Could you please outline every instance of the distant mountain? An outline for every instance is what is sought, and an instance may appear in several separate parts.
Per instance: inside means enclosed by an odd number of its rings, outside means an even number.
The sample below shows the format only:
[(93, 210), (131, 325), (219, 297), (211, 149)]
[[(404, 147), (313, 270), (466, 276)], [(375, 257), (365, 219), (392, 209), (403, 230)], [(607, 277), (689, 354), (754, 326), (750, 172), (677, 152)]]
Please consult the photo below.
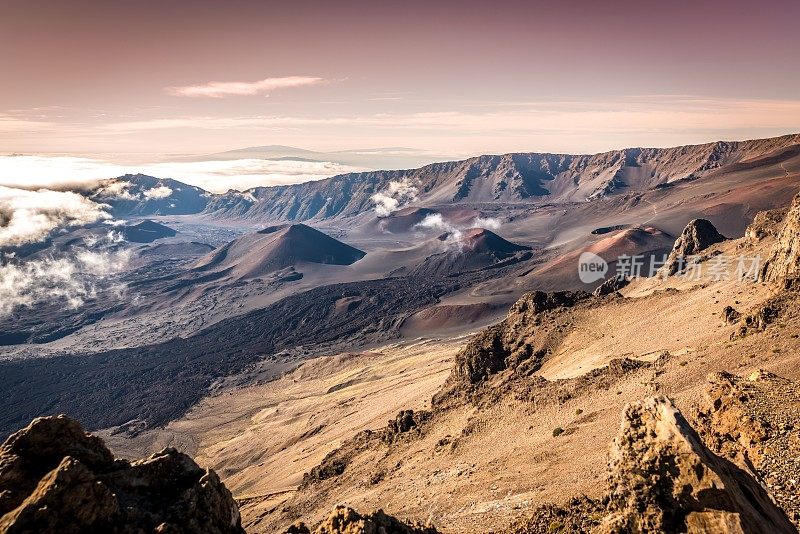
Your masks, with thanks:
[[(92, 199), (109, 205), (117, 217), (191, 214), (200, 213), (216, 219), (242, 219), (263, 222), (295, 222), (357, 216), (375, 208), (374, 194), (392, 195), (392, 188), (400, 184), (415, 191), (411, 205), (418, 208), (447, 205), (490, 203), (564, 203), (587, 202), (617, 194), (664, 189), (721, 172), (773, 164), (800, 155), (800, 134), (768, 139), (736, 142), (719, 142), (670, 148), (632, 148), (591, 155), (528, 153), (478, 156), (467, 160), (435, 163), (411, 170), (384, 170), (342, 174), (318, 181), (213, 194), (171, 179), (160, 179), (143, 175), (127, 175), (104, 182), (90, 194)], [(280, 145), (232, 151), (231, 158), (254, 157), (316, 159), (320, 153)]]
[(165, 178), (157, 178), (140, 174), (128, 175), (102, 181), (90, 194), (90, 199), (110, 206), (112, 215), (119, 217), (193, 214), (204, 210), (211, 194), (198, 187), (185, 184), (176, 180)]
[(694, 180), (725, 169), (758, 164), (759, 158), (778, 157), (785, 153), (800, 154), (800, 133), (771, 139), (737, 142), (719, 142), (670, 148), (633, 148), (592, 155), (577, 155), (526, 153), (481, 156), (461, 161), (436, 163), (412, 170), (349, 173), (322, 180), (292, 185), (255, 188), (245, 194), (236, 192), (212, 197), (205, 209), (206, 214), (221, 218), (234, 217), (258, 220), (300, 221), (360, 215), (374, 207), (373, 194), (390, 192), (390, 184), (408, 184), (417, 190), (416, 206), (462, 203), (545, 202), (586, 202), (622, 192), (636, 192), (668, 187), (686, 180)]
[(349, 265), (364, 257), (365, 253), (304, 224), (272, 226), (236, 239), (201, 258), (195, 266), (195, 271), (210, 272), (221, 272), (234, 279), (256, 278), (303, 263), (310, 263), (340, 265)]

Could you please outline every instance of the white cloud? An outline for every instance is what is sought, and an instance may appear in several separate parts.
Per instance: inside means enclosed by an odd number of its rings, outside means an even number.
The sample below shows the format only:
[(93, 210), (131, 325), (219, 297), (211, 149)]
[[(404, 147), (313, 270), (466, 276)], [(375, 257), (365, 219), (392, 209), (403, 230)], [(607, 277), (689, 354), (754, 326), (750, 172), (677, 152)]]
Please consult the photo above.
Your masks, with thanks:
[(152, 200), (163, 199), (168, 197), (172, 194), (173, 190), (167, 186), (161, 185), (144, 191), (143, 196), (147, 199)]
[(97, 198), (106, 199), (136, 200), (137, 196), (132, 194), (129, 190), (132, 184), (128, 181), (117, 179), (110, 179), (101, 183), (99, 187), (94, 193)]
[(114, 176), (139, 173), (159, 177), (171, 177), (185, 183), (201, 187), (211, 192), (224, 192), (232, 188), (242, 190), (258, 186), (282, 185), (322, 179), (338, 174), (363, 170), (362, 168), (328, 162), (256, 159), (252, 158), (226, 161), (193, 161), (132, 164), (118, 164), (98, 159), (57, 156), (0, 156), (0, 185), (29, 189), (43, 187), (62, 190), (78, 187), (87, 189), (96, 187), (104, 180), (102, 189), (98, 190), (98, 198), (118, 198), (132, 200), (136, 198), (128, 190), (130, 184), (123, 180), (109, 180)]
[(20, 263), (10, 262), (0, 267), (0, 317), (8, 315), (21, 306), (31, 306), (42, 302), (63, 301), (69, 307), (74, 309), (81, 306), (87, 298), (93, 298), (98, 293), (98, 285), (108, 276), (122, 270), (128, 265), (129, 255), (128, 251), (114, 252), (107, 251), (99, 252), (81, 250), (72, 255), (60, 258), (47, 258)]
[(439, 212), (425, 217), (416, 227), (424, 229), (431, 229), (442, 232), (446, 232), (446, 237), (443, 243), (444, 247), (448, 250), (461, 250), (463, 233), (462, 230), (455, 225), (445, 220)]
[(166, 88), (167, 93), (177, 96), (221, 98), (228, 96), (244, 96), (262, 94), (266, 94), (272, 90), (312, 85), (323, 83), (324, 79), (318, 77), (296, 76), (267, 78), (253, 82), (212, 82), (196, 85)]
[(370, 198), (375, 204), (375, 211), (378, 217), (385, 217), (390, 215), (399, 209), (405, 204), (409, 202), (413, 202), (417, 197), (418, 189), (407, 178), (400, 181), (391, 181), (384, 191), (375, 194)]
[(473, 222), (472, 226), (478, 228), (482, 228), (492, 230), (498, 230), (502, 224), (500, 220), (496, 218), (490, 218), (477, 217)]
[(78, 193), (46, 190), (30, 191), (0, 186), (0, 247), (21, 245), (40, 241), (44, 239), (54, 230), (61, 227), (75, 225), (83, 225), (109, 218), (102, 205), (92, 202)]

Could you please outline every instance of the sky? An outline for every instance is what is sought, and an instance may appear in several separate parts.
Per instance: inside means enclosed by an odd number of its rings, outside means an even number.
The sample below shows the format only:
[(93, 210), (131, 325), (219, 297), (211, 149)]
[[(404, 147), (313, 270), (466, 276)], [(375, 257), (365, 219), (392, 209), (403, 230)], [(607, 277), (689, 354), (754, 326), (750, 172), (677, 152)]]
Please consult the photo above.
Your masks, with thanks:
[[(0, 161), (0, 182), (20, 182), (53, 172), (72, 178), (156, 165), (181, 164), (160, 170), (172, 173), (206, 172), (179, 160), (187, 155), (211, 154), (250, 146), (289, 145), (323, 152), (364, 150), (389, 151), (402, 147), (419, 162), (516, 151), (587, 153), (632, 146), (670, 146), (716, 140), (766, 137), (800, 131), (800, 44), (795, 37), (800, 5), (796, 0), (592, 1), (395, 1), (139, 0), (135, 2), (87, 0), (0, 0)], [(332, 160), (324, 173), (319, 166), (275, 177), (271, 167), (247, 173), (248, 182), (298, 181), (349, 168)], [(246, 183), (226, 166), (217, 188)], [(24, 166), (2, 157), (24, 153)], [(32, 169), (32, 156), (46, 163)]]

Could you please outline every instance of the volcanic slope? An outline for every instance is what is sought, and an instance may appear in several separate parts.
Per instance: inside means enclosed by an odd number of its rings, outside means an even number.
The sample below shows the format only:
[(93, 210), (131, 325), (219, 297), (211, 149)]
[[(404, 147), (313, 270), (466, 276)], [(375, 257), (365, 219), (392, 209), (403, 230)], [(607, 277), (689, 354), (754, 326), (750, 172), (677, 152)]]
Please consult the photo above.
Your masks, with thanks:
[(199, 260), (193, 270), (204, 272), (225, 272), (229, 277), (237, 279), (257, 278), (288, 267), (295, 267), (303, 263), (311, 263), (341, 265), (349, 265), (364, 257), (365, 253), (304, 224), (293, 224), (268, 227), (258, 232), (245, 235), (212, 252)]
[[(771, 257), (782, 231), (783, 217), (759, 218), (744, 238), (716, 244), (701, 252), (701, 261), (682, 275), (634, 281), (619, 294), (595, 298), (582, 293), (528, 294), (512, 307), (505, 321), (482, 332), (456, 355), (452, 370), (430, 405), (411, 400), (390, 424), (366, 423), (351, 439), (313, 440), (314, 457), (326, 450), (330, 453), (312, 470), (304, 460), (311, 450), (298, 449), (296, 458), (286, 457), (279, 474), (254, 459), (266, 449), (287, 442), (284, 434), (273, 443), (267, 433), (250, 441), (243, 435), (226, 455), (227, 439), (203, 429), (192, 441), (200, 444), (198, 455), (225, 466), (224, 473), (241, 500), (244, 522), (251, 532), (278, 532), (299, 518), (312, 525), (323, 519), (337, 502), (346, 502), (362, 512), (380, 508), (397, 517), (433, 522), (443, 532), (504, 530), (533, 519), (545, 503), (564, 505), (582, 494), (598, 502), (606, 492), (606, 455), (626, 404), (654, 394), (668, 395), (696, 429), (703, 427), (695, 409), (704, 402), (708, 373), (725, 371), (747, 376), (762, 368), (794, 381), (800, 379), (797, 363), (800, 352), (800, 294), (782, 284), (715, 277), (711, 267), (719, 256)], [(351, 392), (343, 402), (358, 413), (371, 394), (349, 388), (401, 371), (372, 366), (366, 356), (352, 355), (347, 363), (360, 369), (328, 393)], [(317, 434), (312, 409), (298, 406), (291, 421), (307, 421), (295, 438), (302, 443)], [(230, 404), (222, 398), (205, 403), (202, 420), (231, 419)], [(784, 490), (773, 486), (769, 490), (794, 521), (800, 520)], [(280, 409), (260, 411), (257, 424), (265, 429), (286, 416)], [(300, 368), (304, 380), (323, 380), (331, 371), (309, 364)], [(800, 422), (787, 420), (777, 436), (792, 443)], [(354, 416), (348, 415), (324, 424), (326, 434)], [(255, 391), (244, 388), (236, 396), (257, 398)], [(302, 472), (307, 473), (296, 489), (285, 482), (298, 479)], [(795, 480), (789, 472), (777, 479)], [(258, 481), (259, 490), (244, 481)], [(758, 481), (763, 474), (749, 471)]]
[(440, 235), (437, 239), (445, 251), (428, 257), (419, 265), (411, 271), (411, 276), (445, 276), (465, 272), (506, 265), (526, 259), (531, 258), (530, 247), (516, 244), (506, 240), (490, 230), (479, 228), (471, 228), (465, 231), (451, 232)]

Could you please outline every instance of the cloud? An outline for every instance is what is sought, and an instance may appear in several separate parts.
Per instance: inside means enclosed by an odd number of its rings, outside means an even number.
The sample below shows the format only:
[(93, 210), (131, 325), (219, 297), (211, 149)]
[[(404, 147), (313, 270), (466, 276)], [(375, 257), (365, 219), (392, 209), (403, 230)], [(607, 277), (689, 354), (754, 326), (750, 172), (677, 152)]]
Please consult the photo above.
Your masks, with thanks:
[(0, 186), (0, 247), (21, 245), (44, 240), (50, 233), (60, 227), (89, 224), (110, 217), (104, 210), (104, 206), (97, 204), (77, 193), (46, 190), (31, 191)]
[(492, 230), (498, 230), (502, 224), (500, 220), (496, 218), (489, 218), (477, 217), (473, 222), (472, 226), (478, 228), (482, 228)]
[(384, 191), (375, 194), (370, 198), (375, 204), (375, 211), (378, 217), (387, 217), (402, 207), (406, 203), (416, 201), (418, 190), (407, 178), (400, 181), (391, 181)]
[(130, 192), (131, 183), (127, 181), (118, 179), (110, 179), (99, 183), (93, 194), (94, 197), (102, 199), (135, 200), (138, 197)]
[(165, 89), (167, 93), (175, 96), (221, 98), (228, 96), (250, 96), (260, 94), (265, 94), (276, 89), (280, 89), (320, 84), (326, 81), (322, 77), (290, 76), (284, 77), (267, 78), (253, 82), (209, 82), (204, 84), (178, 87), (169, 87)]
[(167, 198), (172, 194), (173, 190), (167, 186), (161, 185), (162, 186), (155, 187), (151, 189), (146, 190), (142, 193), (144, 197), (149, 200), (154, 200)]
[(58, 156), (0, 156), (0, 184), (20, 189), (34, 189), (43, 188), (63, 190), (92, 190), (101, 199), (122, 199), (135, 200), (136, 196), (129, 191), (130, 184), (126, 180), (113, 179), (109, 177), (140, 173), (158, 177), (169, 176), (188, 184), (201, 187), (209, 191), (221, 193), (233, 188), (242, 190), (258, 186), (282, 185), (322, 179), (338, 174), (364, 170), (363, 168), (322, 161), (269, 160), (252, 158), (233, 160), (185, 161), (133, 164), (118, 164), (99, 159)]
[(447, 250), (461, 251), (463, 245), (462, 240), (463, 234), (462, 230), (455, 225), (445, 220), (441, 214), (435, 213), (427, 216), (415, 226), (424, 229), (430, 229), (445, 232), (446, 236), (442, 243)]
[(9, 315), (20, 306), (30, 307), (43, 302), (63, 301), (67, 307), (74, 309), (83, 305), (86, 299), (93, 298), (103, 289), (112, 289), (117, 292), (124, 290), (124, 286), (106, 283), (109, 276), (121, 271), (127, 267), (130, 256), (129, 251), (91, 251), (83, 249), (61, 258), (52, 257), (20, 263), (9, 262), (0, 266), (0, 317)]

